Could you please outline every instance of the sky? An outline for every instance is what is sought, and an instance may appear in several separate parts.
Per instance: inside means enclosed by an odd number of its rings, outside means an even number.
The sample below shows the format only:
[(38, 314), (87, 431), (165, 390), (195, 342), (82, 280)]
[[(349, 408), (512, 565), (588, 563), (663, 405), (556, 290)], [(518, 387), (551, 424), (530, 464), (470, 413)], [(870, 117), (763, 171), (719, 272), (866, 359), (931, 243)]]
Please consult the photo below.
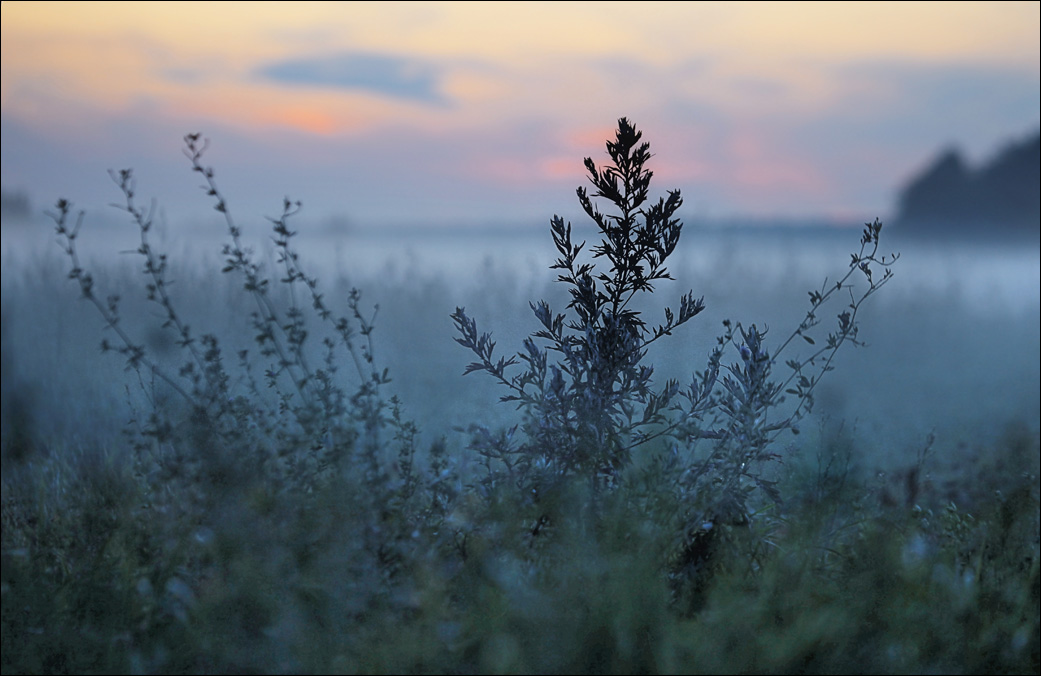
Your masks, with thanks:
[(25, 191), (39, 210), (63, 196), (88, 209), (101, 209), (119, 196), (106, 170), (134, 167), (141, 195), (156, 196), (170, 219), (198, 217), (210, 208), (182, 152), (184, 134), (197, 131), (211, 140), (206, 156), (233, 210), (247, 216), (276, 215), (285, 196), (302, 200), (310, 217), (354, 225), (545, 224), (552, 215), (578, 213), (574, 189), (586, 183), (583, 157), (601, 162), (618, 117), (632, 119), (652, 146), (653, 194), (681, 188), (687, 214), (704, 220), (737, 218), (862, 220), (893, 213), (898, 188), (948, 146), (959, 147), (971, 165), (985, 162), (1006, 145), (1036, 132), (1041, 124), (1041, 2), (759, 3), (643, 2), (114, 3), (2, 2), (1, 167), (4, 191)]

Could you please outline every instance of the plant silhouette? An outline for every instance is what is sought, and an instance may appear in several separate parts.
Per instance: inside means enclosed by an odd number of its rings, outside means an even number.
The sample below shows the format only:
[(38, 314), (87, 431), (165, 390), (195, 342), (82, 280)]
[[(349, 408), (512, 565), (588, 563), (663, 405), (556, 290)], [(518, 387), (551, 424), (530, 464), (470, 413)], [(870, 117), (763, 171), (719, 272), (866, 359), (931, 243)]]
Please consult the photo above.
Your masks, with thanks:
[[(654, 292), (656, 282), (672, 279), (665, 264), (676, 249), (684, 224), (675, 216), (683, 203), (679, 189), (654, 202), (649, 199), (651, 148), (628, 118), (619, 119), (614, 141), (607, 141), (608, 164), (600, 169), (590, 157), (583, 160), (593, 189), (577, 188), (578, 201), (602, 237), (584, 260), (585, 242), (574, 244), (571, 224), (554, 215), (550, 228), (559, 257), (551, 267), (569, 290), (568, 314), (556, 314), (545, 300), (529, 304), (540, 325), (515, 356), (495, 358), (492, 335), (480, 332), (462, 307), (452, 315), (460, 343), (478, 357), (464, 372), (487, 371), (509, 391), (501, 400), (516, 403), (523, 413), (522, 427), (496, 436), (475, 425), (471, 447), (485, 457), (490, 484), (506, 478), (531, 495), (582, 476), (595, 493), (615, 485), (620, 474), (633, 463), (633, 453), (657, 440), (658, 461), (667, 464), (675, 488), (692, 507), (686, 520), (696, 524), (745, 521), (754, 510), (749, 498), (760, 491), (776, 502), (781, 496), (762, 472), (763, 464), (780, 456), (771, 448), (779, 433), (788, 430), (798, 434), (798, 423), (812, 408), (814, 390), (842, 344), (859, 345), (856, 316), (861, 304), (891, 278), (895, 256), (878, 255), (881, 222), (867, 224), (848, 271), (839, 281), (809, 293), (811, 307), (798, 326), (771, 356), (765, 342), (767, 330), (726, 321), (704, 370), (695, 374), (686, 388), (670, 378), (657, 390), (653, 384), (654, 367), (646, 363), (647, 348), (703, 312), (705, 302), (690, 291), (680, 298), (677, 312), (666, 306), (661, 324), (646, 322), (636, 299)], [(838, 327), (819, 345), (811, 333), (820, 324), (819, 309), (841, 291), (849, 292), (849, 306), (837, 315)], [(773, 370), (781, 355), (793, 347), (797, 337), (814, 347), (812, 354), (786, 359), (790, 375), (777, 379)], [(856, 295), (853, 274), (861, 273), (869, 285)], [(725, 349), (734, 348), (741, 360), (724, 366)], [(707, 454), (694, 447), (702, 440), (712, 442)], [(597, 199), (610, 205), (606, 213), (599, 210)]]
[[(652, 172), (645, 167), (652, 154), (640, 131), (622, 117), (614, 141), (606, 144), (611, 163), (599, 170), (591, 158), (584, 160), (594, 192), (579, 187), (576, 194), (585, 212), (596, 224), (603, 239), (591, 250), (593, 262), (579, 262), (586, 243), (574, 244), (571, 225), (557, 215), (550, 221), (554, 243), (560, 256), (550, 268), (561, 271), (557, 280), (569, 286), (571, 318), (555, 313), (544, 300), (530, 306), (542, 327), (524, 342), (524, 350), (515, 357), (495, 361), (489, 334), (478, 335), (476, 324), (460, 307), (452, 317), (461, 336), (455, 339), (480, 357), (466, 371), (486, 370), (512, 391), (502, 401), (516, 401), (526, 412), (525, 429), (528, 439), (515, 453), (499, 453), (509, 468), (517, 461), (523, 471), (538, 467), (543, 474), (560, 476), (583, 475), (598, 487), (630, 463), (631, 451), (646, 438), (648, 429), (663, 422), (662, 414), (679, 387), (671, 380), (661, 392), (652, 390), (653, 368), (642, 363), (648, 346), (703, 311), (704, 303), (689, 293), (681, 298), (678, 312), (665, 308), (665, 322), (650, 328), (634, 305), (634, 298), (654, 291), (654, 282), (671, 279), (664, 263), (676, 248), (683, 225), (675, 216), (683, 201), (677, 189), (655, 203), (648, 202)], [(507, 376), (506, 369), (519, 361), (527, 366), (521, 375)], [(603, 199), (615, 209), (603, 214), (594, 202)]]

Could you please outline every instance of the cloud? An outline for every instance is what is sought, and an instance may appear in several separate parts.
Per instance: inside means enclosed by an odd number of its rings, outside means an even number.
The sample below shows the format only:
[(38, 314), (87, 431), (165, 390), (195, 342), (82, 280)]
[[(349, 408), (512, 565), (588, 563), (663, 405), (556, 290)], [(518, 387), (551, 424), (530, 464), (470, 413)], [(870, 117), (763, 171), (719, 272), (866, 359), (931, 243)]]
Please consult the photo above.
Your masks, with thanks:
[(338, 89), (363, 91), (387, 97), (440, 105), (446, 102), (439, 90), (439, 70), (429, 63), (416, 59), (370, 53), (342, 53), (329, 56), (286, 60), (268, 65), (259, 69), (259, 74), (266, 79), (280, 83)]

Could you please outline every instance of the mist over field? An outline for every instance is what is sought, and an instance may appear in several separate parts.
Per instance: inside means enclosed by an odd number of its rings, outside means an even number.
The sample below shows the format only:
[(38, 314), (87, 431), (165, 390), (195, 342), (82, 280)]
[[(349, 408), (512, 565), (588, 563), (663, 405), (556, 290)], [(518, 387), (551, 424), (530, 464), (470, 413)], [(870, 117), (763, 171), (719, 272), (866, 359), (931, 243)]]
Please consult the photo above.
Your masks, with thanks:
[[(78, 215), (59, 201), (56, 221), (5, 217), (2, 230), (3, 648), (5, 671), (78, 672), (106, 663), (109, 672), (496, 672), (599, 673), (793, 671), (977, 671), (1036, 671), (1039, 385), (1041, 375), (1041, 248), (1034, 232), (930, 234), (905, 226), (685, 224), (676, 242), (678, 193), (636, 212), (647, 149), (624, 117), (611, 156), (626, 194), (591, 169), (597, 198), (619, 208), (615, 228), (578, 193), (599, 231), (582, 222), (527, 226), (354, 228), (297, 214), (287, 197), (283, 216), (168, 221), (159, 205), (137, 212), (136, 186), (122, 173), (126, 210)], [(206, 180), (209, 176), (188, 136), (189, 159)], [(579, 260), (598, 263), (596, 288)], [(219, 212), (227, 210), (221, 191), (208, 182)]]
[[(883, 249), (900, 253), (893, 280), (866, 304), (861, 318), (864, 347), (844, 350), (822, 383), (813, 417), (803, 428), (840, 429), (857, 441), (859, 462), (865, 467), (900, 465), (935, 431), (937, 447), (949, 455), (998, 438), (1011, 426), (1024, 425), (1036, 433), (1039, 422), (1039, 255), (1036, 240), (924, 239), (883, 228)], [(389, 370), (391, 386), (428, 441), (445, 436), (460, 444), (458, 429), (474, 422), (507, 426), (519, 419), (511, 405), (497, 402), (502, 393), (492, 379), (480, 374), (461, 376), (472, 355), (455, 343), (449, 314), (461, 306), (495, 337), (500, 355), (514, 354), (537, 323), (527, 303), (545, 299), (559, 312), (569, 301), (550, 264), (556, 259), (547, 224), (518, 228), (339, 230), (302, 216), (295, 241), (305, 271), (316, 277), (331, 306), (343, 312), (350, 287), (362, 290), (364, 307), (376, 307), (374, 340), (376, 365)], [(40, 221), (3, 228), (3, 333), (5, 403), (13, 392), (30, 404), (32, 426), (44, 445), (115, 440), (127, 416), (127, 401), (139, 401), (141, 384), (115, 353), (102, 354), (97, 346), (107, 334), (95, 309), (81, 300), (50, 224)], [(706, 311), (649, 352), (658, 384), (673, 376), (683, 382), (702, 369), (726, 318), (767, 328), (775, 345), (788, 336), (808, 308), (808, 292), (844, 274), (860, 231), (849, 227), (703, 227), (689, 222), (668, 268), (677, 280), (658, 282), (649, 315), (690, 289), (705, 299)], [(248, 320), (250, 309), (236, 273), (221, 274), (221, 224), (216, 222), (165, 224), (152, 237), (155, 248), (170, 255), (173, 297), (195, 332), (219, 334), (229, 362), (240, 348), (255, 348)], [(145, 302), (137, 233), (116, 211), (88, 214), (79, 241), (85, 266), (95, 274), (98, 295), (121, 295), (125, 327), (175, 370), (182, 360), (171, 329), (162, 329), (157, 309)], [(266, 260), (267, 270), (277, 271), (269, 224), (259, 218), (243, 219), (244, 237)], [(575, 219), (576, 237), (595, 243), (597, 235)]]

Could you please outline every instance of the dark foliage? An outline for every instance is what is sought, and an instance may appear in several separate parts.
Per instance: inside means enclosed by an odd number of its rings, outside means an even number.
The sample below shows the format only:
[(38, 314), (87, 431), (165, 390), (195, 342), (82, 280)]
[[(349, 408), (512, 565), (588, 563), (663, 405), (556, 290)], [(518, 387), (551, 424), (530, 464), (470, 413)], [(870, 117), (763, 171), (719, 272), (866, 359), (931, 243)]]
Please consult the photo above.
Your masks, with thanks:
[[(113, 172), (124, 210), (139, 232), (144, 294), (180, 354), (173, 365), (135, 335), (117, 294), (106, 294), (76, 253), (85, 218), (61, 199), (52, 217), (80, 294), (99, 311), (107, 334), (102, 348), (121, 356), (148, 406), (132, 406), (126, 448), (38, 448), (5, 429), (2, 516), (2, 664), (4, 673), (211, 673), (215, 672), (550, 673), (973, 671), (1038, 673), (1038, 497), (1036, 437), (1015, 434), (993, 456), (1009, 459), (980, 491), (1000, 498), (974, 517), (954, 504), (930, 504), (924, 479), (931, 441), (896, 483), (866, 486), (849, 473), (852, 450), (816, 449), (816, 471), (801, 479), (781, 434), (798, 433), (819, 383), (843, 345), (860, 345), (858, 314), (863, 302), (890, 279), (894, 257), (878, 256), (881, 223), (868, 224), (844, 276), (809, 293), (810, 308), (786, 339), (770, 350), (765, 329), (727, 321), (702, 370), (686, 386), (672, 380), (656, 385), (647, 350), (701, 313), (705, 303), (688, 291), (656, 324), (643, 315), (649, 296), (670, 277), (665, 264), (681, 237), (679, 190), (652, 201), (649, 146), (623, 117), (603, 168), (586, 159), (593, 190), (578, 189), (579, 202), (602, 236), (588, 251), (559, 216), (550, 223), (559, 258), (551, 265), (571, 294), (563, 314), (541, 301), (531, 304), (538, 326), (514, 357), (495, 357), (494, 343), (461, 308), (453, 315), (460, 343), (478, 357), (466, 371), (487, 371), (522, 413), (517, 426), (498, 430), (473, 422), (469, 446), (484, 462), (475, 470), (443, 439), (423, 448), (399, 401), (385, 396), (389, 372), (376, 366), (375, 309), (367, 312), (357, 289), (346, 294), (339, 315), (297, 258), (290, 224), (301, 206), (287, 198), (272, 226), (280, 269), (274, 276), (254, 256), (202, 156), (207, 144), (196, 134), (185, 138), (185, 153), (227, 227), (223, 272), (239, 280), (253, 345), (228, 359), (217, 335), (192, 331), (172, 283), (167, 258), (150, 243), (154, 209), (139, 207), (132, 171)], [(829, 330), (820, 330), (825, 304), (844, 302)]]

